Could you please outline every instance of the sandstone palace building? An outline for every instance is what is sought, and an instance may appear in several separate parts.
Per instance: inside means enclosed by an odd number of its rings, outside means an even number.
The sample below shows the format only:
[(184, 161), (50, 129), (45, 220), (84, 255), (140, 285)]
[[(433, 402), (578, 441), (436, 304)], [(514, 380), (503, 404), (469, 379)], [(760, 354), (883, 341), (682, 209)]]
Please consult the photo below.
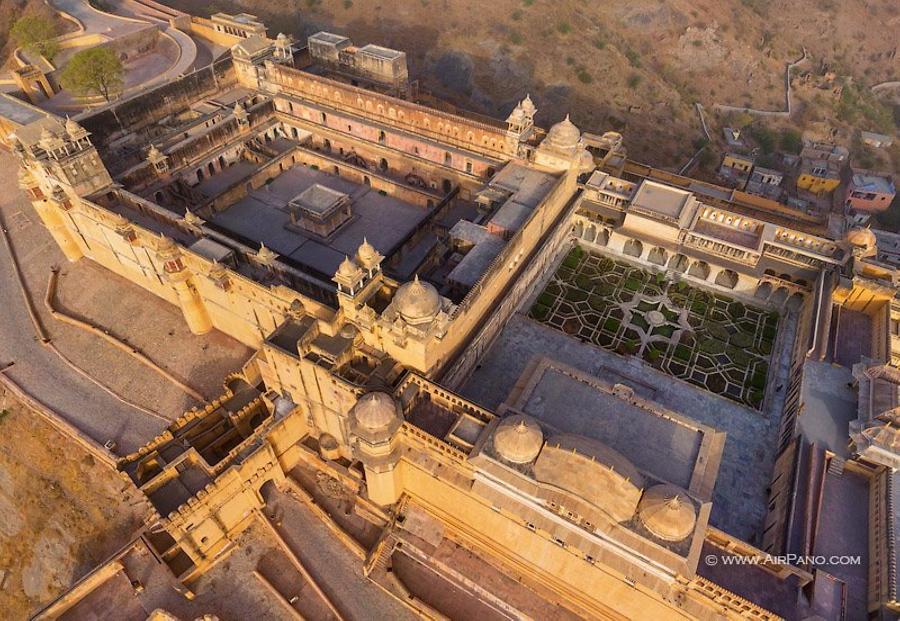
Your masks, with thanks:
[[(220, 330), (255, 350), (214, 401), (190, 410), (117, 465), (123, 479), (141, 491), (152, 513), (144, 540), (176, 582), (188, 588), (232, 551), (236, 540), (266, 504), (267, 489), (285, 487), (298, 464), (325, 473), (353, 492), (356, 512), (379, 530), (360, 570), (425, 616), (439, 616), (390, 570), (399, 555), (428, 555), (450, 539), (570, 614), (593, 619), (761, 619), (857, 618), (854, 611), (887, 619), (898, 609), (896, 447), (898, 333), (897, 272), (875, 232), (850, 227), (839, 215), (823, 221), (755, 196), (706, 184), (629, 161), (623, 135), (583, 133), (562, 110), (541, 111), (556, 120), (547, 130), (535, 124), (536, 103), (525, 95), (504, 121), (467, 114), (412, 92), (404, 53), (322, 32), (299, 44), (282, 35), (272, 39), (252, 16), (219, 16), (182, 25), (231, 48), (211, 65), (160, 86), (66, 118), (4, 95), (4, 143), (19, 158), (19, 185), (69, 261), (93, 261), (178, 307), (192, 333)], [(816, 368), (838, 359), (848, 342), (860, 352), (853, 362), (854, 420), (833, 445), (815, 435), (823, 415), (810, 397)], [(836, 533), (842, 486), (863, 490), (855, 532), (862, 532), (861, 588), (842, 566), (824, 567), (785, 556), (823, 554)], [(128, 564), (112, 559), (38, 614), (55, 619), (95, 597)], [(768, 559), (754, 564), (708, 562), (710, 557)], [(508, 618), (531, 617), (507, 598)]]

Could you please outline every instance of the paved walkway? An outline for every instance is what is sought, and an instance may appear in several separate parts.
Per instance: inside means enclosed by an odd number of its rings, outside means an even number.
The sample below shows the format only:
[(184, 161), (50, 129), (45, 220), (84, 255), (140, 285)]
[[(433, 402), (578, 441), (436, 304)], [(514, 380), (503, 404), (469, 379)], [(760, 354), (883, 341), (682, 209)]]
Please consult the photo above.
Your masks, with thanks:
[[(172, 420), (193, 404), (192, 400), (124, 353), (85, 332), (52, 319), (42, 304), (51, 264), (61, 264), (59, 303), (67, 312), (94, 321), (135, 346), (176, 375), (192, 383), (207, 395), (219, 394), (224, 375), (237, 369), (250, 356), (250, 350), (219, 332), (200, 337), (190, 334), (177, 308), (85, 259), (73, 264), (68, 263), (23, 195), (16, 188), (16, 164), (13, 156), (0, 154), (0, 184), (12, 190), (0, 197), (0, 214), (8, 230), (33, 300), (41, 318), (55, 345), (81, 368), (122, 395)], [(117, 455), (136, 449), (164, 429), (165, 422), (127, 406), (75, 372), (36, 339), (6, 247), (0, 243), (0, 300), (4, 301), (0, 332), (0, 369), (12, 363), (4, 372), (17, 384), (101, 444), (111, 439), (117, 443)]]
[(297, 555), (324, 591), (346, 619), (386, 619), (397, 620), (416, 619), (415, 615), (363, 575), (362, 562), (347, 550), (321, 521), (303, 504), (272, 487), (266, 495), (266, 515), (277, 515), (279, 528), (286, 542)]

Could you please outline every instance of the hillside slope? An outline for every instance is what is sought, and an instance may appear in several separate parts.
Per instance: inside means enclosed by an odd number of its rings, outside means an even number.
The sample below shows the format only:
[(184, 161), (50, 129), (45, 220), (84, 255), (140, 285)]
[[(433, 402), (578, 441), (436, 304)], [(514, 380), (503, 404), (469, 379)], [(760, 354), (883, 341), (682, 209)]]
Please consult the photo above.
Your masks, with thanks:
[(687, 160), (700, 133), (693, 101), (775, 109), (784, 108), (784, 66), (808, 50), (813, 68), (823, 62), (864, 86), (900, 77), (896, 49), (900, 31), (900, 5), (890, 0), (635, 0), (629, 3), (539, 0), (290, 0), (167, 0), (172, 5), (204, 16), (217, 11), (244, 11), (260, 15), (273, 34), (281, 30), (302, 37), (324, 28), (348, 34), (360, 43), (375, 42), (405, 50), (409, 55), (411, 75), (426, 89), (476, 111), (502, 117), (527, 92), (531, 92), (540, 110), (538, 120), (546, 126), (572, 110), (574, 121), (586, 130), (621, 130), (634, 157), (665, 166), (676, 166)]

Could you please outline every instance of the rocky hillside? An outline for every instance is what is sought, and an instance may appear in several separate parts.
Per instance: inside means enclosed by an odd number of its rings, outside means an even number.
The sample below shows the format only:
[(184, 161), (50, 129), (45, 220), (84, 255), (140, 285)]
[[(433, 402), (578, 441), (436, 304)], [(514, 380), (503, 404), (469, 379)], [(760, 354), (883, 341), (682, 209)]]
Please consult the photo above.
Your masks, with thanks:
[(784, 65), (809, 51), (808, 69), (820, 70), (823, 63), (864, 88), (883, 81), (900, 79), (900, 66), (895, 56), (900, 26), (900, 6), (893, 0), (635, 0), (626, 3), (567, 0), (297, 0), (168, 0), (172, 5), (201, 15), (219, 11), (244, 11), (260, 15), (273, 32), (284, 31), (302, 37), (323, 28), (349, 34), (359, 43), (374, 42), (406, 50), (409, 56), (411, 72), (423, 88), (483, 113), (501, 116), (527, 91), (538, 101), (539, 121), (549, 125), (571, 110), (576, 123), (589, 130), (617, 129), (624, 132), (633, 156), (663, 166), (677, 167), (688, 159), (700, 134), (694, 100), (710, 108), (717, 103), (768, 109), (784, 108)]
[(9, 34), (13, 24), (21, 17), (27, 15), (37, 15), (45, 17), (54, 22), (60, 33), (74, 29), (74, 25), (70, 22), (59, 17), (53, 9), (45, 2), (41, 0), (0, 0), (0, 60), (0, 66), (5, 60), (10, 67), (9, 61), (16, 46)]

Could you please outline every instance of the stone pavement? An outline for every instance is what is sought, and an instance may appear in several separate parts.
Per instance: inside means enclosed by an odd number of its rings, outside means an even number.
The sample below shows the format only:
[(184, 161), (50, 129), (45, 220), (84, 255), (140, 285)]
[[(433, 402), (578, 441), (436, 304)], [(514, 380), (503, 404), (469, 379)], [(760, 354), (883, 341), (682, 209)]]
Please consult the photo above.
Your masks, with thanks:
[[(601, 376), (612, 382), (636, 380), (655, 390), (654, 400), (684, 416), (728, 434), (714, 494), (711, 524), (745, 541), (757, 542), (766, 512), (767, 492), (777, 447), (780, 416), (776, 413), (755, 411), (659, 372), (633, 357), (624, 357), (570, 337), (559, 331), (517, 314), (510, 321), (462, 389), (461, 394), (490, 409), (496, 409), (505, 399), (533, 356), (544, 355), (594, 376)], [(568, 397), (559, 399), (555, 407), (571, 414), (575, 427), (591, 423), (581, 419), (592, 416), (590, 411), (580, 411), (577, 403)], [(651, 441), (644, 450), (658, 450)]]
[[(198, 338), (189, 332), (177, 308), (84, 258), (74, 265), (67, 262), (25, 197), (16, 188), (16, 165), (14, 157), (0, 153), (0, 184), (10, 190), (0, 197), (0, 211), (39, 314), (55, 345), (75, 364), (123, 396), (172, 420), (194, 404), (187, 395), (128, 355), (77, 328), (55, 321), (42, 306), (51, 265), (61, 265), (58, 308), (76, 316), (96, 323), (143, 351), (148, 357), (209, 397), (219, 394), (225, 374), (238, 370), (252, 353), (250, 349), (217, 331)], [(0, 298), (3, 315), (0, 325), (0, 368), (12, 363), (5, 373), (20, 386), (98, 442), (115, 441), (117, 455), (134, 450), (163, 430), (165, 423), (119, 401), (68, 367), (53, 353), (39, 343), (25, 307), (6, 248), (0, 244)]]

